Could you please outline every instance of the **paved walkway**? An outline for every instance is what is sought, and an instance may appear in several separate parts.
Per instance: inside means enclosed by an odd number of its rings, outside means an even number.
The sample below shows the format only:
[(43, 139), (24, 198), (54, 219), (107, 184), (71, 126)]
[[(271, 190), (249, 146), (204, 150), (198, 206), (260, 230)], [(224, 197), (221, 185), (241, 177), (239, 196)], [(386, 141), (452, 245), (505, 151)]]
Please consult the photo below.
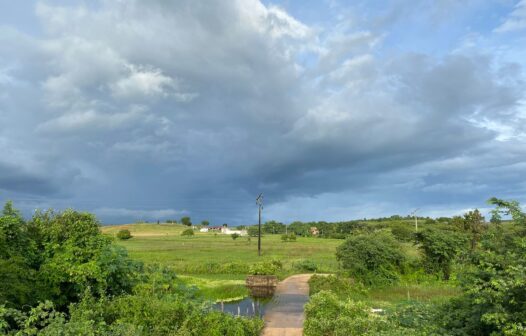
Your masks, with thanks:
[(304, 310), (304, 305), (309, 299), (309, 290), (308, 281), (313, 274), (301, 274), (289, 277), (278, 284), (274, 296), (273, 302), (268, 306), (264, 317), (265, 327), (261, 336), (299, 336), (303, 335)]

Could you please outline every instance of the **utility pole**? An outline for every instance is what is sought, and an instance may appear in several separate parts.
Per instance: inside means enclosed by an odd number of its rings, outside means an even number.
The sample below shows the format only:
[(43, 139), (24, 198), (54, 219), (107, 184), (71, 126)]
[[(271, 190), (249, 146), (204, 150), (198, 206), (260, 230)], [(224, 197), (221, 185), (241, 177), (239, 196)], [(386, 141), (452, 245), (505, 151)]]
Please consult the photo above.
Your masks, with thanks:
[(410, 214), (414, 217), (415, 221), (415, 232), (418, 232), (418, 220), (416, 214), (416, 213), (419, 209), (418, 208), (416, 209)]
[(261, 256), (261, 214), (263, 207), (263, 194), (261, 193), (256, 199), (256, 203), (258, 206), (258, 219), (259, 217), (258, 224), (258, 256)]

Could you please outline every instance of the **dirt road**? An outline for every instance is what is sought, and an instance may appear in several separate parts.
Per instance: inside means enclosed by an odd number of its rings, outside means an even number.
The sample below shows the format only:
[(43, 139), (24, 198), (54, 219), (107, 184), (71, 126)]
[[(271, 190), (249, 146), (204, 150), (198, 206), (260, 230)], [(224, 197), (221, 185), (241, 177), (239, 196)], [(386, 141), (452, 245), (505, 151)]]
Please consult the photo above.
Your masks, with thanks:
[(304, 307), (309, 298), (309, 290), (308, 281), (312, 274), (302, 274), (292, 276), (279, 283), (276, 289), (273, 302), (268, 307), (264, 316), (265, 326), (262, 336), (299, 336), (303, 335)]

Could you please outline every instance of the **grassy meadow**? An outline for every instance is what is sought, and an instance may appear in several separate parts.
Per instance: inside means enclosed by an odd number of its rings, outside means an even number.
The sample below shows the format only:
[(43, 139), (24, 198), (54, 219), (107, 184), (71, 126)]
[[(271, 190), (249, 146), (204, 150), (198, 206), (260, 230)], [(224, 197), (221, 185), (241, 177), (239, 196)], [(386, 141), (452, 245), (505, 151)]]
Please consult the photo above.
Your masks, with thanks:
[[(205, 296), (213, 300), (232, 300), (242, 298), (248, 294), (244, 285), (244, 281), (252, 264), (263, 261), (279, 260), (284, 266), (277, 277), (284, 278), (292, 274), (313, 272), (301, 267), (302, 262), (308, 261), (316, 265), (318, 273), (337, 273), (339, 269), (335, 256), (336, 248), (344, 241), (340, 239), (325, 239), (309, 237), (298, 237), (296, 242), (283, 242), (280, 235), (267, 234), (262, 237), (262, 257), (257, 256), (257, 238), (240, 237), (234, 241), (229, 235), (195, 232), (195, 236), (181, 236), (182, 231), (189, 227), (178, 224), (156, 224), (144, 223), (102, 227), (102, 233), (113, 236), (121, 229), (129, 229), (133, 237), (128, 240), (116, 240), (119, 245), (125, 246), (131, 257), (149, 264), (155, 263), (167, 266), (176, 271), (185, 283), (197, 286)], [(425, 276), (417, 279), (405, 279), (398, 285), (386, 288), (368, 289), (366, 298), (378, 304), (400, 302), (408, 299), (426, 301), (453, 296), (458, 293), (457, 289), (453, 286), (434, 281)], [(409, 257), (418, 258), (419, 253), (412, 243), (404, 243), (403, 247)]]
[(277, 277), (283, 278), (292, 274), (313, 272), (301, 269), (301, 262), (308, 261), (314, 263), (317, 267), (318, 272), (333, 273), (338, 271), (338, 264), (335, 257), (336, 247), (343, 241), (336, 239), (323, 239), (308, 237), (298, 237), (296, 242), (281, 242), (281, 235), (263, 235), (262, 240), (262, 256), (257, 255), (257, 238), (239, 237), (234, 241), (230, 235), (195, 232), (195, 236), (181, 236), (182, 231), (188, 227), (178, 224), (148, 224), (133, 224), (114, 226), (105, 226), (101, 229), (104, 234), (115, 236), (120, 229), (129, 229), (133, 237), (128, 240), (117, 240), (118, 244), (124, 246), (128, 251), (131, 257), (149, 264), (155, 263), (167, 266), (176, 271), (184, 282), (195, 285), (200, 288), (205, 296), (215, 300), (229, 300), (246, 296), (247, 291), (243, 283), (252, 264), (263, 261), (279, 260), (284, 266)]

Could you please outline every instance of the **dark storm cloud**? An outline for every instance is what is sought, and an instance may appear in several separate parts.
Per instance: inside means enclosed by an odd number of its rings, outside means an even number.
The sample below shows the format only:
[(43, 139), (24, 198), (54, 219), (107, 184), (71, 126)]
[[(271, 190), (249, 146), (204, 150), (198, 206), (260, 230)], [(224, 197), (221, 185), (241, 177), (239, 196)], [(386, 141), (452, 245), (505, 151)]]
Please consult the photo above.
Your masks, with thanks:
[[(513, 184), (522, 168), (524, 133), (518, 124), (524, 117), (524, 87), (520, 64), (483, 50), (456, 48), (436, 57), (420, 51), (385, 54), (382, 31), (336, 22), (333, 26), (321, 27), (299, 22), (281, 8), (251, 0), (199, 4), (194, 1), (102, 2), (89, 8), (81, 5), (57, 6), (43, 1), (35, 6), (43, 34), (31, 37), (15, 27), (0, 26), (0, 137), (0, 149), (7, 153), (0, 161), (0, 189), (4, 198), (50, 195), (42, 206), (72, 206), (98, 213), (107, 222), (176, 217), (186, 213), (197, 219), (207, 218), (217, 222), (241, 223), (253, 221), (253, 197), (262, 191), (267, 194), (269, 215), (288, 221), (291, 216), (335, 219), (367, 214), (375, 201), (378, 214), (401, 212), (424, 202), (441, 206), (438, 211), (456, 210), (479, 204), (482, 195), (505, 191), (504, 184)], [(450, 166), (460, 159), (465, 165)], [(33, 201), (27, 209), (40, 205)]]

